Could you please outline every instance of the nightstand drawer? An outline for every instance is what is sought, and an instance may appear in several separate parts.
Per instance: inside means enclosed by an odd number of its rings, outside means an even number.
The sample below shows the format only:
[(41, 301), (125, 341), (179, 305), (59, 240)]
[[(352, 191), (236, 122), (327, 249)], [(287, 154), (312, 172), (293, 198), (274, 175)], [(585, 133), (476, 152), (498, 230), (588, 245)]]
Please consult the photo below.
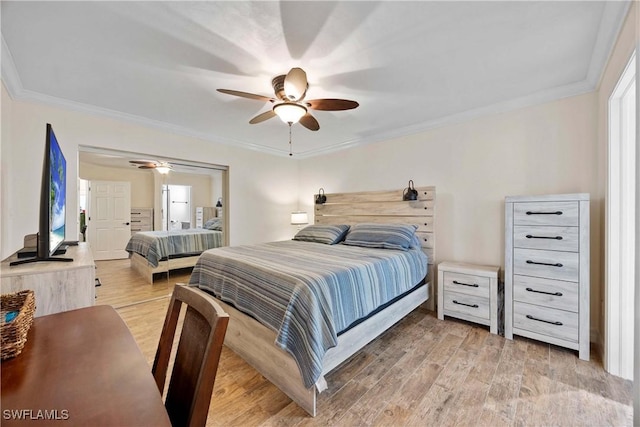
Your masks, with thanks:
[(514, 226), (513, 235), (514, 247), (519, 248), (523, 248), (549, 250), (574, 252), (578, 252), (579, 244), (579, 227), (536, 226)]
[(513, 208), (513, 225), (539, 225), (562, 226), (577, 226), (579, 221), (579, 202), (553, 202), (524, 202), (514, 203)]
[(444, 300), (444, 307), (445, 313), (453, 312), (468, 315), (487, 320), (490, 318), (490, 308), (489, 299), (486, 297), (481, 297), (453, 292), (445, 291)]
[(578, 342), (579, 322), (578, 313), (568, 312), (515, 301), (514, 304), (514, 311), (513, 324), (514, 328), (520, 329), (537, 333), (560, 339), (574, 342)]
[(484, 277), (447, 271), (448, 272), (444, 272), (444, 291), (447, 293), (451, 291), (464, 294), (473, 295), (486, 298), (489, 294), (490, 279), (488, 277)]
[(579, 274), (579, 253), (515, 248), (513, 252), (513, 274), (577, 282)]
[(524, 302), (572, 312), (578, 312), (578, 283), (533, 277), (514, 275), (513, 280), (513, 299), (516, 301)]

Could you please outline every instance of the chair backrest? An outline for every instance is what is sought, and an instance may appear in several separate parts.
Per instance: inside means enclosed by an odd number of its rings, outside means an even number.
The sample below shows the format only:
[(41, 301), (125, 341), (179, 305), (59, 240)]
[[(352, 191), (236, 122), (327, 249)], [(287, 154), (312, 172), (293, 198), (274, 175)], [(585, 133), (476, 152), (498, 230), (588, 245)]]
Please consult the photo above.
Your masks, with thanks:
[(176, 284), (171, 299), (160, 338), (152, 370), (155, 379), (161, 394), (164, 394), (164, 386), (179, 316), (183, 303), (187, 306), (180, 338), (165, 401), (165, 406), (173, 426), (205, 426), (216, 375), (229, 317), (215, 301), (213, 297), (194, 287)]

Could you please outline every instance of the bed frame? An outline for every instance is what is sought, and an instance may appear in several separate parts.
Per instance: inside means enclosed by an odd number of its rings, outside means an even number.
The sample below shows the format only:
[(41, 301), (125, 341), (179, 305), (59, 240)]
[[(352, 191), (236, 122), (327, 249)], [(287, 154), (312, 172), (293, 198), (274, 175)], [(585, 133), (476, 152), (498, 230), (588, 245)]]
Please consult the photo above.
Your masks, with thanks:
[(218, 300), (230, 317), (225, 344), (257, 370), (312, 416), (316, 415), (316, 401), (317, 393), (327, 389), (324, 376), (423, 303), (428, 302), (428, 309), (433, 310), (435, 299), (435, 287), (433, 266), (435, 262), (435, 187), (418, 187), (418, 201), (403, 201), (403, 190), (349, 193), (326, 194), (326, 204), (315, 204), (315, 224), (352, 224), (365, 222), (418, 224), (417, 232), (421, 239), (423, 249), (429, 258), (428, 272), (425, 283), (406, 296), (339, 336), (337, 346), (329, 350), (324, 357), (322, 377), (313, 388), (305, 387), (296, 362), (288, 353), (275, 346), (276, 333), (228, 304)]
[(137, 272), (144, 277), (148, 283), (153, 284), (153, 275), (157, 273), (167, 273), (171, 270), (173, 270), (190, 267), (194, 267), (200, 255), (171, 258), (167, 260), (160, 261), (157, 267), (153, 267), (146, 258), (139, 254), (133, 252), (130, 259), (131, 267)]

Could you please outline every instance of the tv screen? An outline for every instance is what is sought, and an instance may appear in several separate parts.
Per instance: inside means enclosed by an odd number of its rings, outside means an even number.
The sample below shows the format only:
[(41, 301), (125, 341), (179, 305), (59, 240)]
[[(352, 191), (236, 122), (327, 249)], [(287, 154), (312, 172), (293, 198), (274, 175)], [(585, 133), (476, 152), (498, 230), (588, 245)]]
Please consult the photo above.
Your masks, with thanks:
[(48, 205), (49, 223), (49, 256), (52, 256), (65, 239), (66, 199), (66, 161), (53, 131), (52, 127), (48, 124), (47, 129), (47, 137), (49, 141), (49, 201)]
[(53, 256), (65, 252), (66, 247), (61, 246), (65, 238), (66, 202), (66, 161), (51, 125), (46, 124), (46, 141), (42, 172), (42, 178), (40, 196), (39, 223), (37, 238), (37, 247), (33, 253), (29, 248), (24, 248), (23, 254), (32, 258), (21, 259), (11, 262), (10, 266), (41, 261), (73, 261), (73, 258), (55, 257)]

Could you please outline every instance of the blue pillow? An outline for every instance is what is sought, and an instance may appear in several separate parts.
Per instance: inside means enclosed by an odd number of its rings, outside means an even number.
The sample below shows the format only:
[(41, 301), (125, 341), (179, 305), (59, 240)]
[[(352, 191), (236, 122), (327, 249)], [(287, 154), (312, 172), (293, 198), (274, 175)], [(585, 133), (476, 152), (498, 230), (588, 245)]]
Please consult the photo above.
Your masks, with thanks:
[(349, 229), (349, 225), (311, 225), (302, 229), (294, 236), (293, 240), (321, 243), (332, 245), (341, 242)]
[(207, 220), (203, 226), (203, 228), (210, 230), (214, 230), (221, 231), (222, 229), (222, 219), (220, 218), (214, 218)]
[(413, 225), (397, 224), (384, 224), (365, 223), (352, 226), (343, 243), (347, 245), (376, 248), (408, 250), (414, 246), (416, 242), (414, 238), (417, 226)]

